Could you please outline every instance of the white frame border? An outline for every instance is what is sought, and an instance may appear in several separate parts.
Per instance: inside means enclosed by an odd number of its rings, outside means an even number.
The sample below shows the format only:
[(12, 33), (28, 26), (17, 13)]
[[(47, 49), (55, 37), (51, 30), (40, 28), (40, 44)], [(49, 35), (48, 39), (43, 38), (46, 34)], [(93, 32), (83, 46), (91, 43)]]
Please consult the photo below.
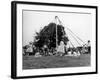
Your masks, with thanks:
[[(96, 34), (94, 34), (96, 30), (95, 31), (96, 21), (95, 23), (96, 19), (96, 9), (92, 8), (94, 9), (85, 8), (81, 8), (65, 7), (56, 6), (56, 7), (54, 6), (36, 5), (20, 4), (17, 4), (17, 76), (31, 76), (46, 75), (61, 74), (78, 73), (93, 72), (97, 71), (95, 70), (96, 68), (96, 59), (95, 55), (96, 57), (96, 53), (95, 49), (96, 47), (95, 43), (96, 44), (95, 38)], [(91, 58), (91, 67), (80, 67), (66, 68), (62, 68), (46, 69), (37, 69), (31, 70), (33, 69), (29, 70), (22, 70), (22, 53), (21, 55), (22, 51), (22, 9), (37, 10), (50, 10), (54, 11), (52, 10), (56, 11), (55, 10), (59, 11), (59, 10), (63, 11), (65, 10), (72, 11), (76, 11), (74, 12), (79, 11), (81, 12), (85, 11), (83, 12), (88, 12), (92, 14), (92, 40), (91, 45), (95, 45), (93, 46), (91, 48), (92, 51), (91, 55), (92, 53)]]

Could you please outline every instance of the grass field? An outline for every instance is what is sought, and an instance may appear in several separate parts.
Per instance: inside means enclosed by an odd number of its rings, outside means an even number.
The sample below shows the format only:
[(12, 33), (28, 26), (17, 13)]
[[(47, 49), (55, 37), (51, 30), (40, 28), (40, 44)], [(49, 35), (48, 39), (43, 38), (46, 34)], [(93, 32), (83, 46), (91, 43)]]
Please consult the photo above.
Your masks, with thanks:
[(89, 54), (83, 54), (77, 57), (73, 56), (52, 56), (38, 57), (37, 58), (33, 56), (23, 56), (23, 69), (33, 69), (48, 68), (53, 68), (68, 67), (75, 67), (86, 66), (90, 66), (91, 59), (90, 61), (90, 59), (91, 55)]

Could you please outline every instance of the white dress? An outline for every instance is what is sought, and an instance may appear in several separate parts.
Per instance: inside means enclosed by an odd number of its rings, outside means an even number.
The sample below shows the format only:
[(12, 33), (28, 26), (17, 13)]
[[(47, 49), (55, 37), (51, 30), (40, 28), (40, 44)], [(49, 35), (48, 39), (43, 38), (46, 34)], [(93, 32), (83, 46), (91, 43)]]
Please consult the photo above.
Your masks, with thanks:
[(64, 48), (65, 46), (63, 41), (61, 41), (60, 44), (57, 49), (57, 52), (65, 53), (65, 49)]
[(32, 46), (31, 46), (25, 51), (28, 52), (33, 52)]

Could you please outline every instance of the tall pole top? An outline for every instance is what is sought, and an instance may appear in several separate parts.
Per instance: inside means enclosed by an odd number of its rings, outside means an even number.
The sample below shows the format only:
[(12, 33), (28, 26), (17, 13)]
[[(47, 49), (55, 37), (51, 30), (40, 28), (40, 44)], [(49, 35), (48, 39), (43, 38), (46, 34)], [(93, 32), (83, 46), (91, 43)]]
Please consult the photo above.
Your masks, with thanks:
[(59, 17), (57, 16), (55, 16), (55, 19)]

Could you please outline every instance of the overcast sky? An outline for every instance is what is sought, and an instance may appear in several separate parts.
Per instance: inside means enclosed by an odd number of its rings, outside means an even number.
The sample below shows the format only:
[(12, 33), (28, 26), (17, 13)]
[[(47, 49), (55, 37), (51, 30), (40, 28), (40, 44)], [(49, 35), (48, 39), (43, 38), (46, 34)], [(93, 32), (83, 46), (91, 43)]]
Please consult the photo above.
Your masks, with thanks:
[(66, 33), (68, 33), (68, 30), (67, 32), (66, 27), (70, 28), (74, 33), (84, 41), (86, 42), (86, 41), (91, 39), (91, 31), (92, 33), (91, 26), (92, 19), (91, 18), (91, 14), (87, 14), (73, 13), (67, 12), (69, 13), (62, 13), (52, 12), (48, 12), (32, 11), (23, 11), (23, 45), (25, 45), (29, 43), (31, 40), (32, 42), (34, 38), (32, 37), (34, 36), (36, 31), (38, 32), (40, 29), (41, 28), (42, 28), (47, 25), (51, 22), (55, 22), (54, 21), (55, 16), (58, 16), (60, 20), (61, 20), (64, 25)]

